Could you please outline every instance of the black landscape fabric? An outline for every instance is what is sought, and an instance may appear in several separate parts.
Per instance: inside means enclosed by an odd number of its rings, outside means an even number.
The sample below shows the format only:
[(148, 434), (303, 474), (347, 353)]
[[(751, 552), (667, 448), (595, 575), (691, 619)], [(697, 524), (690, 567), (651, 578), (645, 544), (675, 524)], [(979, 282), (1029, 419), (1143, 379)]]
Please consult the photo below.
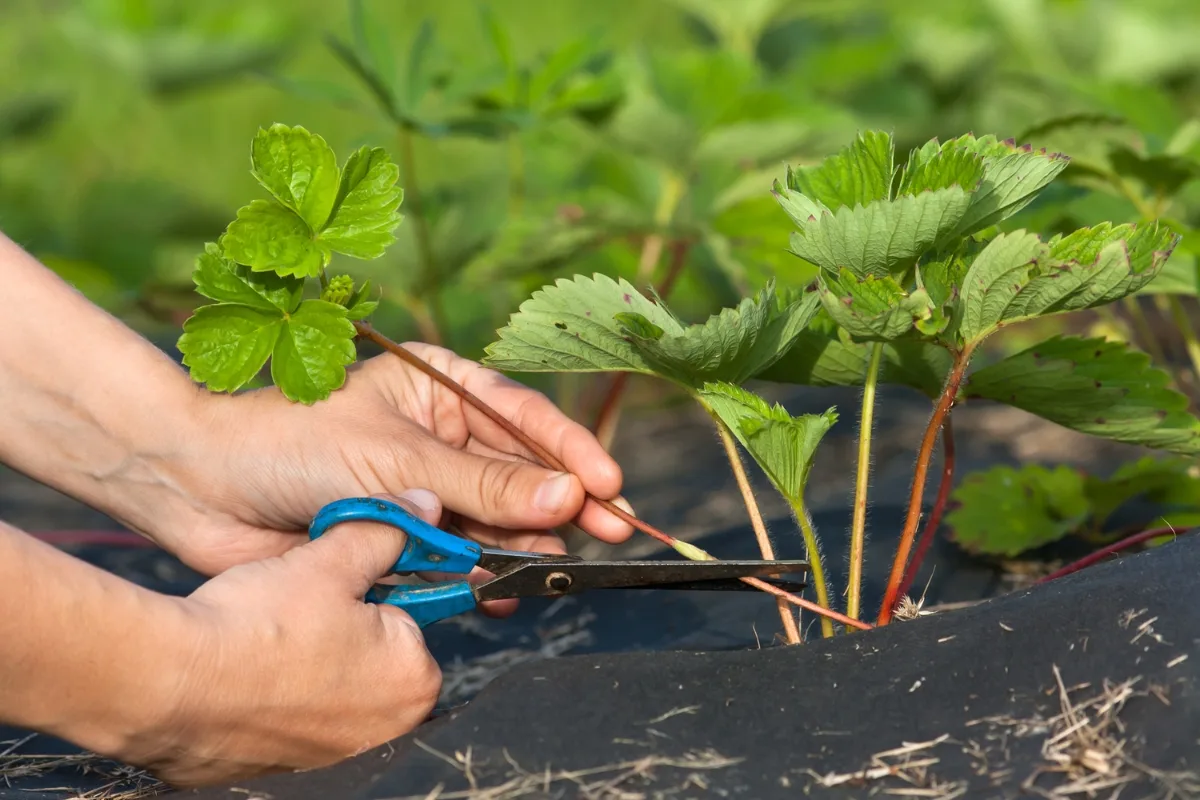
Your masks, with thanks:
[(276, 800), (311, 798), (701, 797), (860, 797), (921, 789), (915, 796), (996, 798), (1067, 795), (1062, 790), (1087, 785), (1106, 788), (1092, 796), (1107, 797), (1123, 783), (1122, 797), (1200, 797), (1200, 778), (1188, 771), (1200, 767), (1200, 704), (1196, 692), (1200, 618), (1191, 599), (1200, 564), (1200, 541), (1192, 537), (985, 603), (803, 647), (721, 652), (650, 652), (567, 657), (517, 668), (490, 684), (474, 701), (394, 743), (324, 772), (267, 778), (227, 788), (181, 793), (199, 800), (267, 795)]

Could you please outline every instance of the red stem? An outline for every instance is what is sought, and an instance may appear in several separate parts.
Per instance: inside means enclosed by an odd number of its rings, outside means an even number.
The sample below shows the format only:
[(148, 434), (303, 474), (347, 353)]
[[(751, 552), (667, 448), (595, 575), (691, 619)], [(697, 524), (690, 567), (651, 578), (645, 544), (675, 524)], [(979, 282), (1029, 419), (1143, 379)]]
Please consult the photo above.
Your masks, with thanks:
[(1036, 581), (1035, 585), (1045, 583), (1083, 569), (1101, 561), (1109, 556), (1149, 540), (1169, 535), (1179, 535), (1179, 531), (1170, 527), (1160, 527), (1136, 534), (1104, 547)]
[(957, 356), (944, 388), (927, 426), (918, 454), (905, 524), (892, 566), (886, 593), (877, 618), (877, 625), (888, 625), (899, 599), (899, 591), (918, 526), (929, 464), (939, 432), (956, 398), (974, 347), (968, 346)]
[[(615, 376), (598, 411), (593, 431), (606, 450), (610, 449), (614, 437), (620, 410), (620, 402), (629, 380), (629, 373), (622, 372)], [(684, 239), (671, 242), (671, 260), (666, 274), (661, 284), (657, 288), (657, 293), (664, 301), (668, 298), (683, 270), (691, 243)]]
[(941, 436), (943, 452), (943, 468), (935, 503), (912, 558), (907, 568), (897, 596), (901, 598), (908, 594), (924, 559), (934, 540), (947, 504), (952, 486), (955, 464), (955, 445), (951, 421), (951, 414), (947, 414), (942, 427)]
[[(410, 365), (437, 381), (503, 429), (524, 446), (544, 465), (556, 470), (565, 472), (566, 468), (556, 457), (480, 399), (442, 372), (376, 330), (366, 322), (354, 322), (358, 334), (400, 358)], [(869, 630), (871, 626), (820, 606), (755, 578), (741, 578), (743, 582), (777, 597), (781, 597), (806, 610), (863, 630)], [(636, 529), (674, 549), (677, 539), (638, 519), (609, 500), (598, 498), (588, 493), (588, 498)]]

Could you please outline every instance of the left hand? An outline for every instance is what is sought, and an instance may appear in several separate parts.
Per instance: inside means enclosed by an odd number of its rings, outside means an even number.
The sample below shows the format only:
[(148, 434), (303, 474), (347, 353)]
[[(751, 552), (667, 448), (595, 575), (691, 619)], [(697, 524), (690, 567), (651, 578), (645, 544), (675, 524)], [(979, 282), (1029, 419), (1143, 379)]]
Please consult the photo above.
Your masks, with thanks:
[[(407, 343), (406, 348), (464, 386), (557, 457), (569, 471), (563, 475), (538, 466), (519, 443), (452, 392), (390, 353), (351, 366), (345, 386), (314, 407), (292, 403), (273, 387), (234, 396), (205, 395), (199, 406), (213, 437), (175, 464), (174, 476), (186, 500), (180, 513), (167, 514), (152, 537), (196, 570), (212, 576), (238, 564), (276, 556), (308, 540), (305, 531), (314, 514), (328, 502), (346, 497), (401, 493), (412, 488), (432, 490), (444, 505), (443, 526), (452, 521), (469, 537), (485, 545), (551, 553), (565, 553), (564, 542), (552, 529), (572, 521), (600, 540), (617, 544), (633, 534), (630, 526), (585, 497), (585, 491), (630, 509), (620, 496), (621, 469), (589, 431), (566, 416), (543, 395), (440, 347)], [(515, 600), (489, 604), (488, 611), (501, 616), (515, 609)]]

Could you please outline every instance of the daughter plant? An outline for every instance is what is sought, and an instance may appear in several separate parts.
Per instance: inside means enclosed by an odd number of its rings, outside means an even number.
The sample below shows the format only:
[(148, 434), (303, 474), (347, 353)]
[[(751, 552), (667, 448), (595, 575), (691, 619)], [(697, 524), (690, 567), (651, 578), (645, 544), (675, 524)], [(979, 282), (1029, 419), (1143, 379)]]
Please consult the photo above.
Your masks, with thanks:
[[(862, 561), (875, 387), (882, 381), (915, 386), (935, 402), (919, 451), (908, 510), (878, 624), (890, 621), (908, 573), (931, 454), (981, 342), (1006, 326), (1031, 318), (1105, 305), (1135, 292), (1155, 277), (1178, 239), (1156, 225), (1101, 225), (1045, 240), (1027, 231), (1000, 232), (997, 225), (1023, 208), (1066, 167), (1066, 159), (988, 137), (964, 136), (945, 143), (930, 141), (898, 164), (890, 135), (869, 131), (820, 165), (790, 170), (773, 193), (795, 225), (790, 250), (821, 270), (807, 287), (778, 287), (772, 279), (759, 291), (697, 325), (682, 321), (653, 293), (601, 275), (560, 280), (527, 299), (487, 351), (486, 365), (515, 372), (631, 372), (657, 376), (681, 387), (712, 417), (747, 506), (764, 558), (774, 551), (748, 481), (738, 446), (750, 454), (791, 507), (807, 547), (817, 604), (752, 578), (746, 581), (776, 596), (788, 641), (801, 640), (793, 605), (819, 613), (825, 637), (834, 635), (834, 621), (859, 630)], [(562, 468), (553, 457), (463, 388), (374, 329), (367, 320), (377, 303), (368, 285), (329, 270), (334, 255), (377, 259), (394, 240), (402, 194), (395, 165), (381, 148), (360, 148), (340, 168), (327, 142), (304, 129), (276, 124), (258, 133), (252, 147), (252, 173), (271, 196), (243, 207), (221, 237), (198, 257), (194, 278), (198, 292), (212, 300), (185, 323), (179, 347), (194, 379), (219, 392), (245, 386), (267, 363), (278, 390), (295, 402), (317, 403), (341, 387), (358, 338), (371, 340), (434, 378), (519, 438), (547, 467)], [(1058, 337), (983, 369), (972, 377), (973, 394), (1005, 402), (1088, 433), (1180, 452), (1200, 451), (1200, 421), (1167, 406), (1147, 406), (1159, 374), (1119, 347), (1097, 340)], [(838, 418), (835, 411), (796, 417), (744, 387), (754, 378), (806, 385), (863, 385), (857, 489), (845, 615), (832, 609), (832, 588), (803, 498), (816, 447)], [(690, 559), (713, 556), (638, 520), (609, 502), (597, 503)]]

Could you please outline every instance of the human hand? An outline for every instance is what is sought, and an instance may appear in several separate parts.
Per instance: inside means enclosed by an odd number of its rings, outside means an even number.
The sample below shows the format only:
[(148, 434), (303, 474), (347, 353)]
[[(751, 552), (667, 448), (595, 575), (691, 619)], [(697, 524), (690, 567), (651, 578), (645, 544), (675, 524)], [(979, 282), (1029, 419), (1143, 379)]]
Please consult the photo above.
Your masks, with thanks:
[[(384, 525), (354, 522), (335, 526), (326, 535), (272, 558), (231, 568), (183, 600), (192, 654), (153, 734), (138, 735), (136, 746), (114, 755), (125, 762), (148, 768), (160, 778), (180, 788), (246, 778), (274, 771), (308, 769), (329, 765), (403, 735), (426, 719), (440, 692), (441, 670), (425, 647), (421, 630), (405, 612), (393, 606), (363, 603), (362, 597), (399, 557), (406, 541), (403, 533)], [(428, 491), (412, 490), (396, 500), (427, 521), (435, 522), (442, 512), (436, 497)]]
[[(209, 394), (204, 402), (212, 439), (175, 463), (173, 476), (188, 497), (182, 514), (165, 514), (153, 538), (195, 568), (210, 575), (248, 561), (281, 554), (305, 540), (301, 534), (320, 507), (336, 499), (426, 487), (438, 495), (449, 512), (439, 524), (454, 523), (464, 534), (488, 546), (561, 553), (566, 548), (552, 529), (571, 521), (601, 540), (614, 543), (628, 539), (633, 529), (584, 496), (586, 491), (605, 500), (619, 498), (621, 470), (587, 429), (573, 422), (541, 394), (442, 348), (412, 343), (404, 347), (459, 382), (560, 459), (570, 472), (560, 476), (533, 463), (525, 449), (496, 424), (462, 403), (459, 397), (391, 353), (352, 366), (345, 387), (314, 407), (291, 403), (272, 387), (232, 397)], [(497, 616), (512, 612), (517, 601), (498, 601), (482, 609)]]

